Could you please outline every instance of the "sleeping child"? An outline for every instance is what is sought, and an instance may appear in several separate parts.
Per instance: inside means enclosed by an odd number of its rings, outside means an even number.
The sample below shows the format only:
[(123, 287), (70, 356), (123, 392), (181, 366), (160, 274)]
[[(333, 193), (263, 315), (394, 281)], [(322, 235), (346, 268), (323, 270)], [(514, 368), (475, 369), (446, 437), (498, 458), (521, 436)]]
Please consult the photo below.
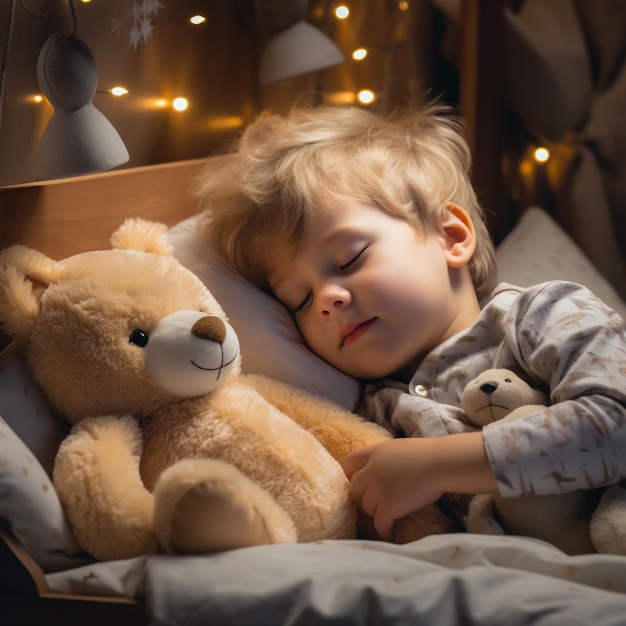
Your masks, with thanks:
[[(524, 289), (504, 284), (497, 286), (493, 245), (469, 177), (470, 155), (459, 120), (446, 108), (433, 103), (423, 110), (383, 116), (355, 107), (318, 107), (262, 117), (246, 128), (234, 150), (233, 178), (208, 181), (203, 191), (209, 202), (211, 244), (237, 272), (278, 299), (290, 312), (310, 349), (334, 366), (364, 383), (364, 395), (358, 413), (389, 428), (397, 438), (350, 454), (343, 465), (355, 495), (382, 537), (389, 537), (395, 520), (449, 494), (499, 493), (503, 497), (566, 493), (617, 484), (626, 478), (626, 352), (624, 320), (581, 285), (556, 280)], [(460, 398), (466, 383), (488, 368), (508, 368), (549, 395), (551, 404), (513, 422), (498, 422), (481, 431), (464, 418)]]

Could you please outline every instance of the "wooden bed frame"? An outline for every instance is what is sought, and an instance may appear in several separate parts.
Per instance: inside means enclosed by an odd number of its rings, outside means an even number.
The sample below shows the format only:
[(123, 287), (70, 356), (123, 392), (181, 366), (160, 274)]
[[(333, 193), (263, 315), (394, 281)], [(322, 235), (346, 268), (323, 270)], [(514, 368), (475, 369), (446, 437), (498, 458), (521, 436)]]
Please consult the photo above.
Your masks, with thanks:
[(196, 201), (193, 194), (193, 179), (206, 163), (206, 158), (113, 171), (73, 178), (25, 184), (0, 188), (0, 249), (18, 243), (34, 248), (57, 260), (85, 251), (110, 247), (109, 239), (114, 230), (129, 216), (151, 219), (170, 226), (196, 212)]
[[(0, 188), (0, 249), (18, 243), (37, 249), (56, 260), (88, 250), (108, 248), (110, 236), (126, 217), (142, 217), (162, 222), (170, 226), (195, 213), (197, 205), (193, 192), (193, 179), (207, 163), (206, 158), (159, 165), (127, 169), (69, 179), (33, 183)], [(494, 61), (501, 58), (502, 9), (498, 1), (464, 0), (461, 39), (463, 53), (460, 71), (461, 95), (460, 112), (465, 119), (474, 160), (473, 180), (480, 200), (488, 210), (491, 230), (497, 238), (506, 226), (507, 218), (496, 211), (502, 198), (499, 158), (500, 108), (499, 95), (500, 69)], [(120, 626), (147, 623), (148, 617), (143, 602), (120, 598), (89, 597), (55, 593), (49, 590), (42, 570), (25, 551), (6, 528), (0, 524), (0, 623), (13, 625), (46, 623), (99, 625), (115, 623)], [(0, 336), (0, 350), (8, 345), (7, 339)]]

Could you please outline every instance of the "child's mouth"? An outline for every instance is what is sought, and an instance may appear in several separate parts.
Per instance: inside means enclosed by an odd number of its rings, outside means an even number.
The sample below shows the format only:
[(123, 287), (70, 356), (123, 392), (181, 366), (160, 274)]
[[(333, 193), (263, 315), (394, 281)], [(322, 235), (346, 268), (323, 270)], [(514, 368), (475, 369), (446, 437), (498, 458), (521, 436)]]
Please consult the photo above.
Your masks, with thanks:
[(359, 339), (363, 334), (367, 332), (377, 319), (375, 316), (374, 318), (358, 324), (350, 324), (343, 327), (340, 332), (340, 347), (345, 347), (350, 345)]

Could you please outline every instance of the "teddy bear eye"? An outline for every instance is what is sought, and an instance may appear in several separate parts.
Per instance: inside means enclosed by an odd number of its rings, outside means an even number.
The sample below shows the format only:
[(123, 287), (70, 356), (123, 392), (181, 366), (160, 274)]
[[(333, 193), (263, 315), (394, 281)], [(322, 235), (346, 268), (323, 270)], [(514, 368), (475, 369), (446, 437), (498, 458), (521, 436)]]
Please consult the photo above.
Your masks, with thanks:
[(135, 329), (131, 334), (129, 338), (129, 343), (133, 343), (139, 347), (145, 347), (147, 344), (149, 339), (148, 334), (143, 331), (139, 329)]

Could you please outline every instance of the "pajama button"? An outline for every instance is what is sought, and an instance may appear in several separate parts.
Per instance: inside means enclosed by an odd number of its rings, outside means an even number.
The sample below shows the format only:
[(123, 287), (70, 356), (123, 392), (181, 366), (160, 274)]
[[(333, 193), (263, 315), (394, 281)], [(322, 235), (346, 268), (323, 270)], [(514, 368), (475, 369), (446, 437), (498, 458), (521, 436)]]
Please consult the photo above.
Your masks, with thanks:
[(423, 397), (427, 395), (428, 394), (428, 390), (427, 389), (424, 385), (420, 384), (419, 384), (415, 386), (415, 390), (416, 394)]

